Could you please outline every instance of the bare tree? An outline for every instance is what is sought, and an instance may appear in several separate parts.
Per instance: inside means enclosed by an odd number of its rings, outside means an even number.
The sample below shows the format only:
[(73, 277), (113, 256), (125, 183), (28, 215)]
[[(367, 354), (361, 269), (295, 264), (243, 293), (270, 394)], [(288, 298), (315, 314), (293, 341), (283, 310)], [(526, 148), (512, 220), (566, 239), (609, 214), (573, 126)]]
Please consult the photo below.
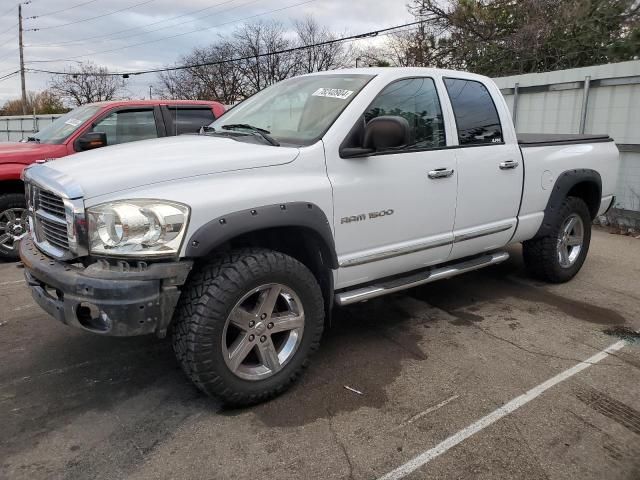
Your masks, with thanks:
[(242, 73), (237, 62), (230, 61), (236, 54), (234, 45), (227, 40), (221, 38), (220, 42), (203, 49), (194, 49), (191, 53), (180, 58), (177, 64), (186, 65), (198, 65), (187, 69), (164, 72), (160, 74), (160, 83), (158, 89), (163, 97), (175, 99), (189, 99), (216, 100), (226, 104), (233, 104), (246, 96)]
[(296, 65), (294, 52), (276, 54), (275, 52), (291, 49), (295, 44), (287, 37), (283, 24), (275, 22), (257, 22), (243, 25), (237, 28), (233, 34), (232, 41), (239, 55), (243, 60), (237, 62), (247, 83), (247, 93), (253, 93), (259, 91), (272, 84), (287, 78), (295, 74)]
[(313, 17), (308, 16), (301, 20), (295, 21), (294, 26), (297, 37), (296, 46), (302, 47), (311, 46), (297, 52), (297, 73), (309, 73), (339, 68), (348, 65), (351, 52), (340, 43), (334, 43), (322, 45), (317, 45), (337, 39), (335, 34), (331, 32), (325, 27), (320, 26)]
[[(312, 17), (293, 23), (293, 31), (287, 29), (279, 22), (258, 22), (241, 25), (228, 36), (219, 36), (215, 42), (206, 48), (197, 48), (179, 59), (176, 64), (190, 67), (161, 73), (157, 90), (166, 98), (209, 99), (232, 104), (274, 83), (298, 74), (338, 68), (349, 64), (351, 51), (340, 44), (316, 45), (337, 38), (328, 30), (318, 25)], [(296, 48), (310, 46), (300, 51)]]
[(53, 93), (66, 100), (76, 105), (116, 99), (123, 92), (123, 87), (118, 77), (110, 75), (108, 70), (104, 67), (100, 67), (90, 62), (86, 62), (81, 64), (77, 69), (71, 69), (66, 74), (53, 77), (50, 83), (50, 89)]

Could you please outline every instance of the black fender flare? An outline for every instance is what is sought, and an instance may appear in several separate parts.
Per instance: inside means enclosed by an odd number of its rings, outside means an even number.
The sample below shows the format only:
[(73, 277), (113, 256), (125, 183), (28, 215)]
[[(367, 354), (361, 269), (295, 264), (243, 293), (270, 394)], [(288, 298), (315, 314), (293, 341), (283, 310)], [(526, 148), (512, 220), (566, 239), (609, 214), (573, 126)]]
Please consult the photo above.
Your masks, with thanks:
[(201, 257), (207, 255), (217, 247), (234, 238), (250, 232), (279, 227), (302, 227), (312, 231), (320, 237), (326, 249), (326, 260), (331, 269), (338, 269), (338, 262), (334, 239), (330, 224), (323, 210), (315, 204), (307, 202), (288, 202), (257, 207), (227, 214), (216, 218), (206, 223), (196, 230), (188, 240), (185, 252), (185, 257)]
[(572, 188), (580, 183), (586, 182), (596, 184), (598, 191), (598, 198), (601, 199), (602, 185), (601, 175), (597, 171), (590, 169), (573, 169), (561, 173), (556, 180), (544, 211), (544, 217), (541, 225), (534, 238), (541, 237), (549, 235), (552, 227), (556, 222), (556, 216), (562, 203)]

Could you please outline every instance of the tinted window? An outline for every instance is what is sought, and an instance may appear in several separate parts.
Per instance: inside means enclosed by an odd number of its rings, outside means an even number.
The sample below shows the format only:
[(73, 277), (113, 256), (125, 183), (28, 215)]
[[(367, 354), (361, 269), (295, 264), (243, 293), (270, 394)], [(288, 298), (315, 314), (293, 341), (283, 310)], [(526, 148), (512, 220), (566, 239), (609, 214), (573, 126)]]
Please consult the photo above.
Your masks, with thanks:
[(413, 78), (394, 82), (386, 87), (373, 102), (365, 114), (366, 123), (379, 116), (387, 115), (404, 117), (409, 123), (411, 131), (409, 149), (434, 148), (446, 145), (443, 117), (437, 92), (433, 80), (429, 78)]
[(169, 112), (171, 123), (167, 133), (169, 135), (179, 135), (185, 133), (197, 133), (201, 127), (211, 124), (215, 119), (212, 110), (209, 108), (179, 108), (168, 106), (167, 108)]
[(96, 124), (93, 129), (94, 132), (104, 132), (107, 136), (107, 145), (112, 145), (134, 141), (158, 137), (155, 119), (153, 110), (122, 111), (112, 112)]
[(495, 143), (499, 143), (503, 141), (501, 125), (497, 111), (491, 95), (482, 83), (475, 81), (446, 78), (444, 82), (452, 105), (457, 126), (458, 136), (460, 145)]

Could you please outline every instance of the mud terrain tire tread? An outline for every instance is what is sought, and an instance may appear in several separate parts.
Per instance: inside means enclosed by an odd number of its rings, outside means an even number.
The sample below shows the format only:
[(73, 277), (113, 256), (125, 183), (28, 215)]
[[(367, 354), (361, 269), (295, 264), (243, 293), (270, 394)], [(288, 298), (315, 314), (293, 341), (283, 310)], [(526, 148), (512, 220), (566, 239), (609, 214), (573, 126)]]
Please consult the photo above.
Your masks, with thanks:
[[(584, 262), (589, 249), (591, 234), (591, 218), (589, 210), (586, 204), (582, 199), (575, 197), (567, 197), (563, 202), (556, 215), (551, 234), (543, 237), (537, 238), (523, 242), (523, 257), (526, 268), (534, 278), (552, 283), (563, 283), (572, 279), (580, 270)], [(584, 226), (584, 238), (581, 252), (575, 263), (570, 268), (562, 268), (559, 263), (557, 251), (557, 239), (564, 220), (573, 213), (577, 213), (582, 219)]]
[[(302, 372), (309, 364), (310, 356), (318, 349), (324, 326), (324, 303), (320, 287), (311, 271), (299, 261), (282, 253), (262, 248), (245, 248), (219, 254), (194, 269), (181, 295), (172, 326), (172, 341), (175, 354), (183, 370), (202, 392), (218, 398), (227, 406), (245, 406), (265, 401), (285, 391), (299, 378)], [(271, 377), (257, 382), (242, 380), (229, 371), (221, 354), (222, 333), (228, 314), (242, 296), (260, 284), (269, 283), (269, 279), (288, 281), (301, 298), (305, 313), (304, 335), (297, 353), (281, 371)]]

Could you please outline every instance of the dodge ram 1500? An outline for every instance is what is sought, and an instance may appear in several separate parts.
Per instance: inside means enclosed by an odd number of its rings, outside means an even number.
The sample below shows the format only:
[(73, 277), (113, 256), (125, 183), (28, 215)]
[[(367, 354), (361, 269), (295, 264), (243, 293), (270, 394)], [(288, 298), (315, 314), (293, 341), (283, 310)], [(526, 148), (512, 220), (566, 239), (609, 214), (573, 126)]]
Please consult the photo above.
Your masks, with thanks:
[(201, 390), (237, 406), (268, 399), (289, 387), (308, 364), (334, 306), (344, 306), (502, 262), (508, 258), (505, 246), (522, 241), (525, 264), (534, 276), (552, 282), (567, 282), (581, 269), (589, 248), (592, 220), (612, 205), (619, 159), (616, 146), (607, 135), (516, 135), (504, 98), (490, 79), (469, 73), (422, 68), (385, 68), (332, 71), (301, 76), (273, 85), (235, 107), (197, 135), (143, 141), (74, 155), (59, 161), (28, 168), (24, 173), (31, 229), (19, 246), (27, 282), (37, 303), (60, 322), (102, 335), (170, 334), (179, 364)]

